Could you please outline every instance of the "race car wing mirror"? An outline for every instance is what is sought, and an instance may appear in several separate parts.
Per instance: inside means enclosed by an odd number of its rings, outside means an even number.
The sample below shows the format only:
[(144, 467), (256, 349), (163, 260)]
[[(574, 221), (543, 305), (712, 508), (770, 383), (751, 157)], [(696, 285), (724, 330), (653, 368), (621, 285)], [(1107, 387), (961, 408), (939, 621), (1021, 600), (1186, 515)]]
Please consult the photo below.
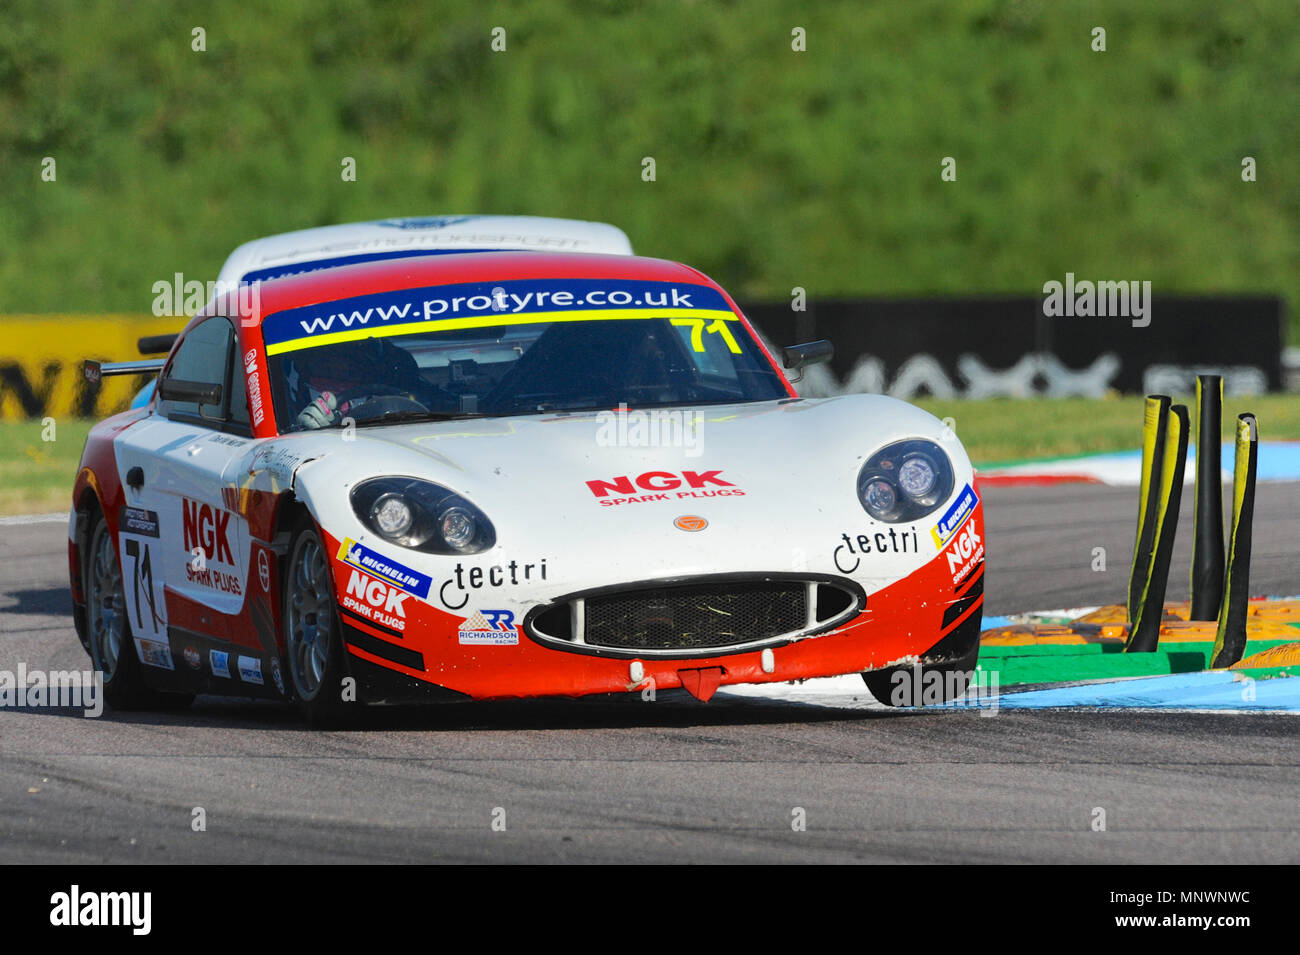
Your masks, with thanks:
[(783, 349), (783, 367), (787, 369), (800, 372), (799, 376), (788, 379), (793, 383), (802, 380), (802, 370), (805, 366), (827, 362), (833, 357), (834, 349), (832, 342), (828, 340), (818, 340), (811, 342), (789, 346)]
[(158, 391), (161, 400), (202, 405), (220, 405), (222, 396), (222, 385), (216, 384), (184, 380), (167, 377), (159, 380)]

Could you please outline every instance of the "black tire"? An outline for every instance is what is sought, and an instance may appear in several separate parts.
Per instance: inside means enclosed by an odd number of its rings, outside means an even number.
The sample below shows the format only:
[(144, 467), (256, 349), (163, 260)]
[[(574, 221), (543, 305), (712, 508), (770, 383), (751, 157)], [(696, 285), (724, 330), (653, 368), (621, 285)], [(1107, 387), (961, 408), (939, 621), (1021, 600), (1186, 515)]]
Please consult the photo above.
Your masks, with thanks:
[(283, 577), (283, 624), (285, 640), (286, 691), (297, 704), (310, 725), (320, 728), (338, 728), (351, 722), (361, 704), (344, 700), (345, 669), (336, 598), (329, 556), (311, 519), (304, 516), (293, 533)]
[(102, 513), (94, 510), (83, 560), (83, 578), (85, 582), (87, 639), (94, 668), (103, 675), (105, 701), (116, 710), (181, 709), (190, 705), (195, 697), (191, 694), (158, 691), (146, 685), (130, 628), (122, 572), (112, 534)]
[(972, 680), (979, 653), (979, 636), (982, 614), (977, 611), (952, 633), (923, 656), (917, 665), (892, 667), (863, 673), (862, 677), (870, 693), (879, 702), (890, 707), (919, 707), (936, 705), (964, 695)]

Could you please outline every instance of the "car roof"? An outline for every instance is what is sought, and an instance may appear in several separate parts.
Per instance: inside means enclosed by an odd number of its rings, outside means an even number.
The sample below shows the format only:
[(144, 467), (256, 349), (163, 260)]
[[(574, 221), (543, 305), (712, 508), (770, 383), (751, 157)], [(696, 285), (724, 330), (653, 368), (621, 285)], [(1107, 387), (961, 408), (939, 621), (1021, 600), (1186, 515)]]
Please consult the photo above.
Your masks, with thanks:
[(481, 253), (383, 260), (319, 271), (260, 283), (257, 287), (257, 316), (244, 309), (244, 315), (258, 319), (284, 310), (384, 292), (449, 284), (537, 279), (614, 279), (677, 282), (718, 287), (697, 269), (679, 263), (654, 258), (592, 254), (512, 252), (485, 252)]
[(218, 287), (229, 288), (241, 281), (263, 281), (304, 272), (374, 260), (493, 250), (524, 250), (629, 255), (633, 252), (627, 236), (619, 228), (605, 223), (531, 216), (464, 215), (396, 218), (334, 225), (284, 233), (253, 240), (234, 249), (218, 274)]

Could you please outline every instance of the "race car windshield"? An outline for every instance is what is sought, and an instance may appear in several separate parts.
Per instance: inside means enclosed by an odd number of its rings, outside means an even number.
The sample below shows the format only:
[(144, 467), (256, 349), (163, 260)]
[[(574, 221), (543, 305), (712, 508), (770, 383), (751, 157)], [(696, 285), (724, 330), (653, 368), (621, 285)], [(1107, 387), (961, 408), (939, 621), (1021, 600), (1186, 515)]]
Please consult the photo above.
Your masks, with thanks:
[(662, 317), (607, 317), (601, 314), (542, 321), (530, 316), (520, 322), (486, 326), (485, 321), (426, 323), (414, 326), (349, 332), (341, 342), (331, 335), (319, 344), (307, 335), (279, 348), (264, 325), (278, 423), (282, 432), (336, 426), (352, 421), (356, 426), (449, 418), (588, 411), (626, 406), (640, 408), (771, 400), (789, 396), (784, 384), (735, 312), (715, 310), (706, 315), (679, 314)]

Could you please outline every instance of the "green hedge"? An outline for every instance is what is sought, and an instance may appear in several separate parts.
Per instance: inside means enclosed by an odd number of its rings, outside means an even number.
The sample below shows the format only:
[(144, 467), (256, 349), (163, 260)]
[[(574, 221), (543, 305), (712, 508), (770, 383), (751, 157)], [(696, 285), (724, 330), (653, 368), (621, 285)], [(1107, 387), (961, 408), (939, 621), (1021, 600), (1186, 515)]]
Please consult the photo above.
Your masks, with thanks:
[[(1300, 142), (1300, 19), (1290, 1), (1101, 2), (656, 3), (538, 0), (525, 4), (298, 2), (186, 5), (167, 0), (7, 0), (0, 12), (0, 311), (147, 311), (153, 283), (172, 274), (211, 278), (232, 246), (259, 235), (341, 221), (404, 214), (495, 212), (556, 215), (615, 221), (641, 251), (695, 263), (743, 297), (785, 298), (794, 285), (823, 295), (1030, 292), (1071, 270), (1081, 277), (1150, 279), (1159, 291), (1279, 292), (1300, 303), (1300, 192), (1294, 181)], [(1241, 182), (1241, 158), (1258, 161), (1258, 182)], [(940, 161), (957, 159), (957, 182), (940, 182)], [(57, 160), (57, 182), (40, 181), (41, 159)], [(494, 26), (506, 27), (506, 52), (489, 50)], [(1094, 26), (1107, 29), (1107, 52), (1090, 50)], [(344, 156), (357, 159), (357, 182), (341, 181)], [(806, 29), (807, 52), (791, 51), (791, 30)], [(190, 50), (194, 27), (206, 29), (206, 53)], [(657, 182), (641, 181), (645, 156), (657, 160)]]

